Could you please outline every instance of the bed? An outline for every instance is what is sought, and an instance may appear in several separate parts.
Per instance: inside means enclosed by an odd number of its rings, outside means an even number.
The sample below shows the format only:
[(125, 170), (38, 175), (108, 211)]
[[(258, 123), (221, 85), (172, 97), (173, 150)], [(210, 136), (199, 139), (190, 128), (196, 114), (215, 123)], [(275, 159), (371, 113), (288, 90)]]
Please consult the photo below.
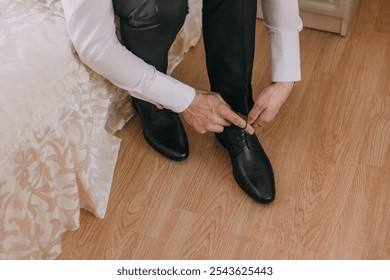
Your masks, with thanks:
[[(0, 259), (54, 259), (61, 253), (61, 234), (69, 230), (77, 230), (80, 222), (80, 209), (86, 209), (91, 212), (98, 218), (104, 218), (115, 168), (121, 140), (112, 135), (130, 119), (133, 113), (128, 93), (116, 87), (81, 63), (74, 50), (68, 36), (60, 0), (0, 0), (0, 190)], [(190, 13), (183, 28), (171, 49), (169, 68), (170, 72), (180, 62), (185, 52), (198, 41), (200, 34), (200, 0), (190, 1)]]

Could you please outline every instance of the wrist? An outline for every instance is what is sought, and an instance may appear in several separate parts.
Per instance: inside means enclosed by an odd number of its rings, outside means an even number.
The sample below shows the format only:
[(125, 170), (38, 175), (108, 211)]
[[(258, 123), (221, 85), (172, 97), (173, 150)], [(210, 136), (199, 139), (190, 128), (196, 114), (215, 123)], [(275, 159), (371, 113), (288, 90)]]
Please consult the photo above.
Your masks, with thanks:
[(294, 86), (295, 82), (293, 81), (289, 82), (273, 82), (270, 84), (279, 88), (282, 88), (292, 90), (292, 89)]
[(294, 86), (295, 82), (272, 82), (271, 86), (273, 86), (277, 89), (284, 90), (292, 91), (292, 90)]

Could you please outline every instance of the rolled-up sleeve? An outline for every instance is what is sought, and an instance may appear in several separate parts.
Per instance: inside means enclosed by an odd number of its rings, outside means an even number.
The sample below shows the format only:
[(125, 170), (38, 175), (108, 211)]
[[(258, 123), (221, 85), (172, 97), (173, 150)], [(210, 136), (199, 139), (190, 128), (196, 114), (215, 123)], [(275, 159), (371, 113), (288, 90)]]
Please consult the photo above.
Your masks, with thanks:
[(297, 81), (301, 80), (300, 50), (299, 41), (299, 33), (302, 29), (302, 22), (299, 13), (299, 7), (298, 0), (262, 0), (263, 20), (264, 24), (268, 30), (272, 63), (271, 77), (273, 82), (284, 82)]
[(117, 86), (128, 91), (133, 96), (155, 104), (158, 103), (176, 112), (182, 112), (189, 106), (193, 99), (196, 91), (191, 87), (160, 72), (126, 49), (119, 41), (116, 35), (115, 18), (111, 0), (62, 0), (63, 7), (71, 40), (81, 60), (88, 66), (96, 72), (103, 76)]

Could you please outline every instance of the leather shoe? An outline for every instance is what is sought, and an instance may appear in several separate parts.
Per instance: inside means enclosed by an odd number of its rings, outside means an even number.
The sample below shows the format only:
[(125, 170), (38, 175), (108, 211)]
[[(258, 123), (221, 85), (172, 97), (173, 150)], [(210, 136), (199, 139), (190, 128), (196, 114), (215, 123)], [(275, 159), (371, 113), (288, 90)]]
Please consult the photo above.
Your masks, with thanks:
[(275, 186), (273, 170), (270, 162), (256, 135), (247, 134), (244, 130), (236, 126), (232, 125), (228, 127), (225, 127), (223, 132), (216, 134), (217, 138), (228, 151), (231, 159), (234, 177), (238, 184), (251, 198), (260, 203), (269, 203), (273, 201), (275, 197)]
[(187, 136), (182, 123), (178, 115), (178, 114), (166, 109), (158, 109), (155, 105), (139, 99), (133, 98), (133, 104), (135, 109), (138, 113), (140, 118), (145, 140), (157, 151), (164, 156), (172, 160), (179, 161), (185, 160), (189, 154), (189, 149)]

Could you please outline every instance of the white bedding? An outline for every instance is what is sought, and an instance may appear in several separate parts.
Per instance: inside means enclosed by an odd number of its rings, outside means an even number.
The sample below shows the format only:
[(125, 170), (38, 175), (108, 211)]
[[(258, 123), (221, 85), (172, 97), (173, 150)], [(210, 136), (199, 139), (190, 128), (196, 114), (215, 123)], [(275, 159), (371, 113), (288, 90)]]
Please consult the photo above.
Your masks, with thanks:
[[(61, 235), (64, 231), (78, 229), (80, 209), (85, 208), (100, 218), (104, 218), (120, 142), (112, 133), (121, 128), (132, 115), (128, 93), (119, 89), (86, 67), (78, 60), (67, 34), (66, 26), (60, 0), (0, 0), (0, 259), (54, 259), (61, 253)], [(199, 15), (192, 17), (173, 48), (177, 52), (170, 56), (170, 70), (179, 63), (185, 50), (196, 43), (200, 35)], [(199, 0), (194, 0), (195, 5), (200, 9)]]

